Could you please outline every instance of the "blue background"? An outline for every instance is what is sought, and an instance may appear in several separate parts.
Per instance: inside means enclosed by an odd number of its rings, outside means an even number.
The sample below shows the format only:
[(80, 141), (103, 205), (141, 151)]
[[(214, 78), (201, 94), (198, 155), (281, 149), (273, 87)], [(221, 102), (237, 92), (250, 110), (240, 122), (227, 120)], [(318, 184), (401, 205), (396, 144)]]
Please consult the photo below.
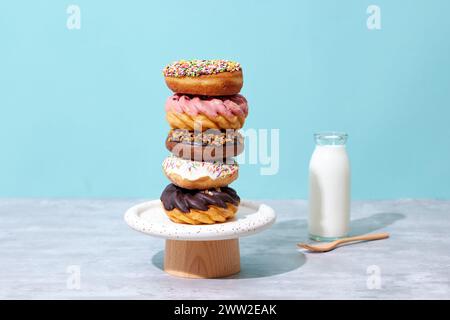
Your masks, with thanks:
[[(450, 19), (450, 1), (312, 1), (263, 1), (259, 0), (211, 1), (2, 1), (0, 5), (0, 156), (0, 197), (158, 197), (167, 182), (159, 167), (166, 154), (164, 141), (169, 127), (164, 118), (164, 101), (170, 94), (164, 83), (161, 70), (169, 62), (182, 58), (225, 58), (239, 61), (243, 65), (245, 84), (242, 92), (249, 100), (251, 110), (245, 128), (280, 128), (280, 169), (278, 175), (261, 177), (259, 165), (242, 165), (238, 182), (233, 184), (243, 198), (307, 198), (308, 162), (314, 146), (312, 133), (322, 130), (339, 130), (349, 132), (349, 153), (352, 163), (353, 197), (359, 199), (411, 197), (450, 198)], [(74, 3), (81, 7), (81, 30), (66, 29), (67, 5)], [(368, 30), (366, 9), (371, 3), (381, 7), (381, 30)]]

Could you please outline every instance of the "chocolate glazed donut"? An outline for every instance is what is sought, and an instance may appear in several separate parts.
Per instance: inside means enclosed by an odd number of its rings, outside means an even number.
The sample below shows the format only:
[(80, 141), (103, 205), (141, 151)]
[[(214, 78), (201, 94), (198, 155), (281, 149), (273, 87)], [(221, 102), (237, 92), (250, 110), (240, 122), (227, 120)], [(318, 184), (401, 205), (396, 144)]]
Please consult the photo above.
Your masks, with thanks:
[(212, 161), (223, 160), (232, 157), (234, 157), (242, 153), (244, 149), (243, 136), (236, 130), (215, 130), (211, 129), (203, 132), (196, 132), (183, 129), (175, 129), (170, 131), (166, 140), (166, 148), (176, 156), (182, 158), (189, 160), (202, 161)]
[(190, 190), (181, 188), (173, 184), (169, 184), (164, 190), (160, 198), (163, 204), (165, 210), (170, 211), (177, 209), (184, 213), (188, 213), (192, 209), (204, 211), (208, 211), (211, 205), (222, 208), (227, 208), (228, 204), (238, 206), (240, 202), (240, 199), (235, 190), (229, 187), (224, 187), (215, 189), (199, 190)]

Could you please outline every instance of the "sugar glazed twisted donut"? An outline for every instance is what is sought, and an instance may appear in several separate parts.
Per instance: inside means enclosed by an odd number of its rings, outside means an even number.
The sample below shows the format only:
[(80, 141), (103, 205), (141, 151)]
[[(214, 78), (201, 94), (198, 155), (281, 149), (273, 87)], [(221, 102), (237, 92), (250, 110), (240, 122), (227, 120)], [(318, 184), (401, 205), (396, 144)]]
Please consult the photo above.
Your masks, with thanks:
[(226, 97), (205, 97), (191, 96), (179, 94), (175, 94), (167, 99), (165, 108), (166, 112), (166, 118), (170, 125), (174, 129), (184, 129), (200, 131), (211, 129), (241, 129), (248, 114), (248, 107), (247, 100), (243, 96), (238, 94)]
[(168, 65), (164, 68), (163, 73), (167, 85), (173, 92), (196, 95), (211, 96), (233, 95), (239, 93), (243, 85), (242, 69), (239, 63), (226, 60), (180, 60)]
[(169, 184), (162, 193), (161, 198), (164, 210), (170, 219), (176, 223), (197, 224), (212, 224), (220, 222), (224, 222), (234, 217), (237, 211), (240, 201), (239, 197), (234, 189), (227, 187), (205, 190), (189, 190), (181, 188), (173, 184)]

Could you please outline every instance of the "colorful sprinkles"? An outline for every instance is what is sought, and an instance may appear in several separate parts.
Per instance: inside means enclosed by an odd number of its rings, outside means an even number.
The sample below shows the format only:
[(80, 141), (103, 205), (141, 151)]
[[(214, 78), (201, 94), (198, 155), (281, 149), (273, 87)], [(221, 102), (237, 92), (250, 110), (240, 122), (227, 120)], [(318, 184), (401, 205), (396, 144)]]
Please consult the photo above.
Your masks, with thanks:
[(163, 168), (166, 173), (176, 173), (191, 181), (188, 177), (193, 177), (198, 178), (202, 176), (208, 176), (212, 178), (219, 178), (230, 175), (234, 174), (239, 168), (238, 163), (233, 159), (229, 159), (231, 163), (221, 162), (222, 161), (207, 162), (195, 161), (187, 160), (170, 155), (163, 161)]
[(191, 144), (206, 146), (211, 145), (220, 147), (224, 145), (231, 145), (236, 143), (243, 144), (244, 142), (244, 138), (240, 132), (236, 130), (231, 129), (227, 129), (223, 131), (211, 129), (203, 132), (191, 131), (184, 129), (174, 129), (169, 132), (168, 140), (172, 142)]
[(203, 75), (209, 75), (216, 74), (224, 72), (233, 72), (241, 70), (240, 64), (236, 62), (225, 60), (180, 60), (172, 63), (165, 67), (163, 71), (163, 75), (167, 77), (195, 77)]

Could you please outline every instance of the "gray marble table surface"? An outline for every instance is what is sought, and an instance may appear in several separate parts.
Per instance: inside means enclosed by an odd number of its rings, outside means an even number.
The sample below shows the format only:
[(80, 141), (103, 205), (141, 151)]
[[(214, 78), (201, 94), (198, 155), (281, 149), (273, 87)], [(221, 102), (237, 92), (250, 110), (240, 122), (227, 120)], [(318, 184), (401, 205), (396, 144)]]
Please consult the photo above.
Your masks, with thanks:
[(276, 224), (262, 233), (241, 239), (241, 273), (224, 279), (193, 280), (173, 277), (162, 271), (164, 240), (150, 237), (130, 229), (122, 219), (127, 208), (143, 200), (136, 199), (85, 200), (21, 199), (0, 199), (0, 298), (5, 299), (450, 299), (450, 201), (422, 200), (409, 200), (354, 202), (352, 206), (352, 234), (386, 231), (391, 233), (391, 239), (349, 245), (325, 254), (308, 253), (296, 249), (296, 243), (307, 238), (307, 202), (302, 200), (264, 201), (276, 210), (278, 217)]

